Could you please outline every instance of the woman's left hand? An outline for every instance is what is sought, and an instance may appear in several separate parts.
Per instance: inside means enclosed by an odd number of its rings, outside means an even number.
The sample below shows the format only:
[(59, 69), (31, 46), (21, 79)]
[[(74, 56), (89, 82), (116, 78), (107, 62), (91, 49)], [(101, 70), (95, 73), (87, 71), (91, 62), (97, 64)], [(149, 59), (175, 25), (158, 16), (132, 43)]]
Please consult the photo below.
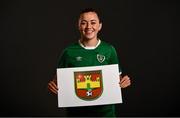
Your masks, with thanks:
[(131, 85), (131, 81), (129, 77), (126, 75), (123, 77), (120, 76), (120, 82), (119, 83), (121, 88), (125, 88)]

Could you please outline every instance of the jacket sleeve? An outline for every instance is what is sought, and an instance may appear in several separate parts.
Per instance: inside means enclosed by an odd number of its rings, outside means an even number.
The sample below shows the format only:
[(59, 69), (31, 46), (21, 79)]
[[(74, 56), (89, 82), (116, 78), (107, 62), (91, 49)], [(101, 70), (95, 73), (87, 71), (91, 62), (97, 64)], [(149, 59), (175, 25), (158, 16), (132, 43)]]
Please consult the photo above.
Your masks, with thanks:
[(60, 55), (58, 59), (57, 68), (63, 68), (67, 67), (67, 59), (66, 61), (67, 56), (65, 55), (67, 55), (66, 50), (64, 50), (61, 55)]
[(120, 62), (118, 58), (118, 56), (116, 50), (112, 45), (111, 48), (111, 53), (110, 60), (110, 64), (118, 64), (119, 70), (120, 75), (122, 72), (122, 70), (120, 66)]

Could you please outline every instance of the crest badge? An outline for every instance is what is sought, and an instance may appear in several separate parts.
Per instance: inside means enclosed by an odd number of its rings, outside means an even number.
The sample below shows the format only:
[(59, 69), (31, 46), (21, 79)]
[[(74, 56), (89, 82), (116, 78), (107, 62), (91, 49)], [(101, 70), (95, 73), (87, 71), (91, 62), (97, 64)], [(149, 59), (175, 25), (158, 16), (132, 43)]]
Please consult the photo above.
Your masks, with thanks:
[(89, 101), (87, 100), (94, 100), (100, 97), (103, 91), (102, 75), (102, 71), (101, 70), (97, 70), (95, 71), (84, 71), (74, 72), (75, 88), (76, 95), (81, 99)]
[(97, 60), (101, 63), (105, 60), (105, 56), (100, 54), (97, 54)]

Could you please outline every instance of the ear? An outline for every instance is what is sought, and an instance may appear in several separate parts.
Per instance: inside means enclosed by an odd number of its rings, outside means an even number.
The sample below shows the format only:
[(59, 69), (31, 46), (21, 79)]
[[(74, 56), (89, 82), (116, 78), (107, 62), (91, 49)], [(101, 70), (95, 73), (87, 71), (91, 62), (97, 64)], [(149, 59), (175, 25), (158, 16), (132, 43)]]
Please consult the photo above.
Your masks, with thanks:
[(100, 31), (102, 27), (102, 23), (100, 23), (99, 26), (99, 31)]

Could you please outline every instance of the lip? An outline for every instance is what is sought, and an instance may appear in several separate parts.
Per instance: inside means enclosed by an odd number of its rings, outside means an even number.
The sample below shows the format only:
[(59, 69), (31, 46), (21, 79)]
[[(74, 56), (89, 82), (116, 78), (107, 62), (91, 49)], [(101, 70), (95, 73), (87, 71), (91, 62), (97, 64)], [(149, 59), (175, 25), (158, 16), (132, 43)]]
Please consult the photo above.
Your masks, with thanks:
[(87, 34), (90, 34), (94, 32), (91, 30), (85, 30), (86, 35)]

